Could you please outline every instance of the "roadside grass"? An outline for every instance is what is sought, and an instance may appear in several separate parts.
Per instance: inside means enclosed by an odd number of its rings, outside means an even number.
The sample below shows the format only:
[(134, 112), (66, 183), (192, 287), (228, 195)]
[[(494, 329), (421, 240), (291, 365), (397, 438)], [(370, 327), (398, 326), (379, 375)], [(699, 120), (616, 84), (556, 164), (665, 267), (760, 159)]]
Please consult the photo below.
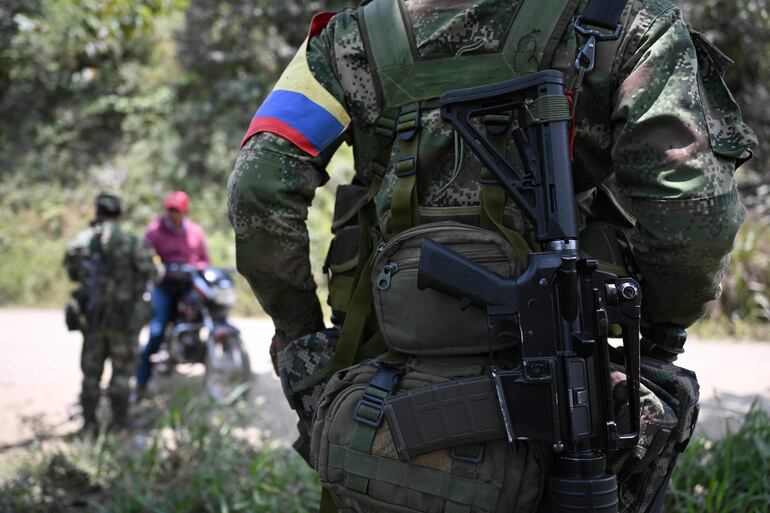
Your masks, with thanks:
[(770, 341), (770, 323), (758, 320), (745, 320), (741, 319), (729, 320), (722, 316), (715, 316), (713, 317), (706, 317), (698, 321), (694, 325), (687, 329), (688, 337), (696, 339), (715, 340), (755, 341), (766, 342)]
[(168, 407), (147, 435), (116, 435), (102, 433), (94, 440), (75, 439), (62, 443), (42, 444), (26, 449), (15, 459), (13, 475), (0, 482), (0, 513), (68, 513), (81, 512), (140, 513), (269, 511), (290, 513), (310, 511), (317, 507), (321, 491), (314, 473), (290, 448), (270, 445), (246, 427), (243, 413), (238, 407), (221, 408), (198, 396), (182, 393), (171, 398)]
[[(0, 473), (0, 513), (72, 513), (84, 511), (100, 513), (225, 513), (242, 511), (299, 513), (317, 511), (320, 496), (318, 480), (314, 472), (289, 448), (271, 445), (249, 429), (241, 408), (219, 408), (189, 390), (172, 396), (147, 435), (114, 435), (102, 433), (95, 441), (75, 439), (60, 443), (42, 443), (23, 449), (13, 461), (12, 468)], [(740, 428), (717, 440), (696, 438), (681, 458), (672, 479), (665, 509), (666, 513), (768, 513), (770, 505), (770, 416), (755, 404), (745, 418)]]
[(667, 497), (666, 513), (770, 513), (770, 415), (754, 403), (739, 428), (718, 440), (695, 438), (681, 457), (673, 476)]

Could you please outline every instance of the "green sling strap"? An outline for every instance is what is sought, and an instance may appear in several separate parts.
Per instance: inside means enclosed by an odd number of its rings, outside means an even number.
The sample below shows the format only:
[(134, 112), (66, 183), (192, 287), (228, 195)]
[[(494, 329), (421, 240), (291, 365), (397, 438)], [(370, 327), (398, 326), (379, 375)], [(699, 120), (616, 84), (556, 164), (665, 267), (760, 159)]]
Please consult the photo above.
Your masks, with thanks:
[(401, 107), (396, 125), (397, 147), (397, 153), (394, 171), (396, 179), (391, 198), (391, 210), (395, 234), (419, 224), (419, 207), (417, 195), (417, 183), (418, 157), (420, 138), (420, 102)]
[(482, 227), (489, 228), (495, 227), (508, 241), (515, 251), (521, 262), (526, 263), (528, 256), (532, 251), (522, 234), (517, 231), (510, 228), (504, 224), (504, 211), (506, 199), (505, 191), (487, 169), (483, 169), (479, 180), (481, 187), (481, 204), (482, 208), (481, 223)]
[[(373, 364), (377, 367), (377, 371), (370, 379), (364, 390), (362, 397), (354, 407), (354, 416), (355, 424), (351, 435), (350, 450), (363, 454), (369, 454), (377, 430), (383, 422), (385, 401), (395, 390), (403, 374), (403, 369), (401, 365), (396, 365), (376, 359)], [(345, 487), (363, 493), (367, 492), (370, 477), (353, 472), (346, 471), (345, 482)]]

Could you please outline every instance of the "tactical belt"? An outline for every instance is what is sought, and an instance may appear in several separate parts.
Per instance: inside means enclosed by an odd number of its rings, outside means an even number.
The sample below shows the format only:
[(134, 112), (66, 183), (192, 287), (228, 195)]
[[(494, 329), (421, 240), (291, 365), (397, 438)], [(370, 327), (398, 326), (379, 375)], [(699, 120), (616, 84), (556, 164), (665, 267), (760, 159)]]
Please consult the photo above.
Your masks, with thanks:
[(385, 415), (399, 458), (406, 462), (418, 455), (442, 449), (451, 448), (505, 438), (506, 434), (504, 425), (500, 415), (494, 386), (490, 376), (483, 375), (420, 388), (388, 398), (385, 402)]

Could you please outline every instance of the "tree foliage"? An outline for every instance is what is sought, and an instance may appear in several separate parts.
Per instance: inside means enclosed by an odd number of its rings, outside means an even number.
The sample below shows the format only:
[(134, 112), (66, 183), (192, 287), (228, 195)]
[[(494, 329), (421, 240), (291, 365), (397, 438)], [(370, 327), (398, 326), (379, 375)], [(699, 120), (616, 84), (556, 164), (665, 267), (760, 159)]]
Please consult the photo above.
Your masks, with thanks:
[[(313, 14), (359, 4), (351, 0), (0, 0), (0, 197), (0, 206), (9, 212), (0, 217), (0, 252), (13, 252), (20, 267), (41, 253), (32, 233), (58, 241), (69, 236), (89, 207), (80, 205), (56, 208), (35, 201), (88, 201), (95, 189), (106, 187), (124, 191), (137, 230), (157, 212), (160, 197), (172, 187), (192, 192), (196, 218), (211, 232), (224, 261), (232, 264), (232, 241), (225, 213), (224, 185), (249, 120), (304, 37)], [(737, 62), (725, 75), (746, 119), (761, 139), (754, 159), (738, 173), (744, 201), (749, 206), (751, 227), (770, 224), (770, 203), (764, 170), (770, 163), (770, 12), (765, 0), (680, 0), (686, 19)], [(733, 318), (770, 319), (770, 264), (766, 254), (767, 231), (743, 229), (717, 312)], [(22, 281), (15, 287), (6, 286), (0, 302), (33, 302), (50, 285), (37, 272), (38, 284), (30, 287), (25, 273), (7, 273)], [(318, 204), (331, 204), (328, 189), (320, 192)], [(19, 223), (23, 211), (29, 223)], [(311, 228), (324, 225), (311, 220)], [(312, 235), (323, 244), (317, 230)]]
[(325, 10), (339, 10), (346, 2), (330, 0), (306, 2), (293, 0), (277, 2), (269, 0), (192, 0), (186, 10), (184, 27), (176, 33), (177, 55), (182, 72), (176, 84), (177, 109), (174, 115), (174, 128), (182, 135), (178, 152), (189, 174), (195, 177), (214, 177), (221, 180), (230, 170), (232, 159), (222, 159), (239, 141), (253, 113), (307, 34), (308, 25), (314, 13)]
[(3, 28), (0, 55), (0, 170), (20, 167), (40, 178), (78, 178), (79, 171), (113, 156), (122, 141), (123, 99), (135, 94), (127, 77), (136, 64), (146, 64), (152, 48), (155, 20), (171, 6), (166, 0), (79, 0), (37, 1), (5, 0), (0, 7)]

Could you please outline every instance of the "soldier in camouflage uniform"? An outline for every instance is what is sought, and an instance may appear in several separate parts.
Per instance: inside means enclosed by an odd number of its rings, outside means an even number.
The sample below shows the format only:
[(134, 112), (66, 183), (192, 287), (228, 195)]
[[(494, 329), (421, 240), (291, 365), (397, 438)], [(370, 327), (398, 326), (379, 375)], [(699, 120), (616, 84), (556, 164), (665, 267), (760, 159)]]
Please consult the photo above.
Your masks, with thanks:
[(140, 239), (123, 231), (119, 224), (122, 208), (120, 198), (115, 194), (103, 192), (98, 195), (95, 202), (96, 216), (88, 228), (79, 233), (68, 245), (64, 261), (69, 277), (81, 286), (72, 294), (80, 308), (82, 323), (79, 327), (84, 336), (81, 358), (83, 377), (80, 399), (84, 423), (84, 432), (95, 432), (98, 428), (96, 413), (100, 395), (100, 383), (105, 361), (109, 357), (112, 367), (112, 375), (108, 391), (112, 413), (112, 425), (117, 428), (127, 427), (130, 387), (130, 378), (137, 364), (139, 331), (147, 319), (149, 307), (144, 295), (147, 290), (148, 281), (156, 277), (157, 272), (149, 246)]
[[(721, 78), (731, 61), (683, 20), (680, 10), (666, 0), (629, 0), (622, 13), (620, 38), (598, 44), (594, 70), (584, 75), (575, 70), (576, 51), (586, 41), (565, 22), (557, 38), (544, 46), (535, 33), (520, 37), (508, 62), (512, 77), (547, 68), (561, 70), (573, 86), (575, 190), (580, 203), (582, 227), (597, 221), (610, 224), (630, 253), (643, 288), (642, 318), (649, 332), (675, 333), (689, 326), (703, 314), (707, 303), (716, 298), (736, 233), (744, 217), (734, 178), (735, 166), (747, 159), (756, 140)], [(301, 124), (289, 128), (264, 119), (283, 115), (263, 106), (252, 121), (228, 184), (229, 217), (236, 233), (237, 265), (276, 326), (271, 353), (274, 357), (294, 339), (298, 352), (299, 368), (330, 362), (329, 354), (309, 358), (301, 351), (327, 339), (308, 254), (307, 211), (316, 189), (327, 181), (326, 165), (343, 140), (353, 145), (357, 183), (366, 187), (381, 179), (374, 196), (375, 216), (384, 231), (398, 180), (393, 154), (383, 161), (377, 131), (384, 114), (382, 76), (373, 63), (361, 10), (348, 10), (323, 19), (323, 31), (315, 24), (297, 59), (305, 60), (314, 80), (344, 112), (328, 108), (338, 122), (335, 133), (316, 133)], [(660, 508), (666, 478), (696, 421), (697, 383), (692, 373), (672, 365), (684, 339), (669, 345), (646, 338), (643, 362), (643, 431), (638, 447), (612, 458), (611, 471), (620, 473), (621, 510), (644, 511)], [(512, 22), (531, 1), (472, 0), (455, 2), (404, 0), (399, 2), (401, 14), (410, 24), (409, 39), (417, 60), (488, 55), (501, 50)], [(431, 152), (429, 135), (422, 136), (416, 193), (420, 208), (464, 208), (480, 206), (479, 162), (459, 145), (448, 151), (442, 146)], [(423, 109), (421, 131), (451, 138), (452, 130), (433, 105)], [(624, 374), (620, 368), (614, 375), (617, 404), (624, 403)], [(586, 4), (571, 1), (564, 10), (570, 21)], [(527, 235), (527, 223), (514, 215), (511, 227)], [(332, 104), (314, 92), (305, 95), (323, 106)], [(392, 4), (392, 0), (375, 0), (368, 5)], [(551, 16), (545, 6), (538, 16)], [(597, 253), (614, 252), (597, 246)]]

